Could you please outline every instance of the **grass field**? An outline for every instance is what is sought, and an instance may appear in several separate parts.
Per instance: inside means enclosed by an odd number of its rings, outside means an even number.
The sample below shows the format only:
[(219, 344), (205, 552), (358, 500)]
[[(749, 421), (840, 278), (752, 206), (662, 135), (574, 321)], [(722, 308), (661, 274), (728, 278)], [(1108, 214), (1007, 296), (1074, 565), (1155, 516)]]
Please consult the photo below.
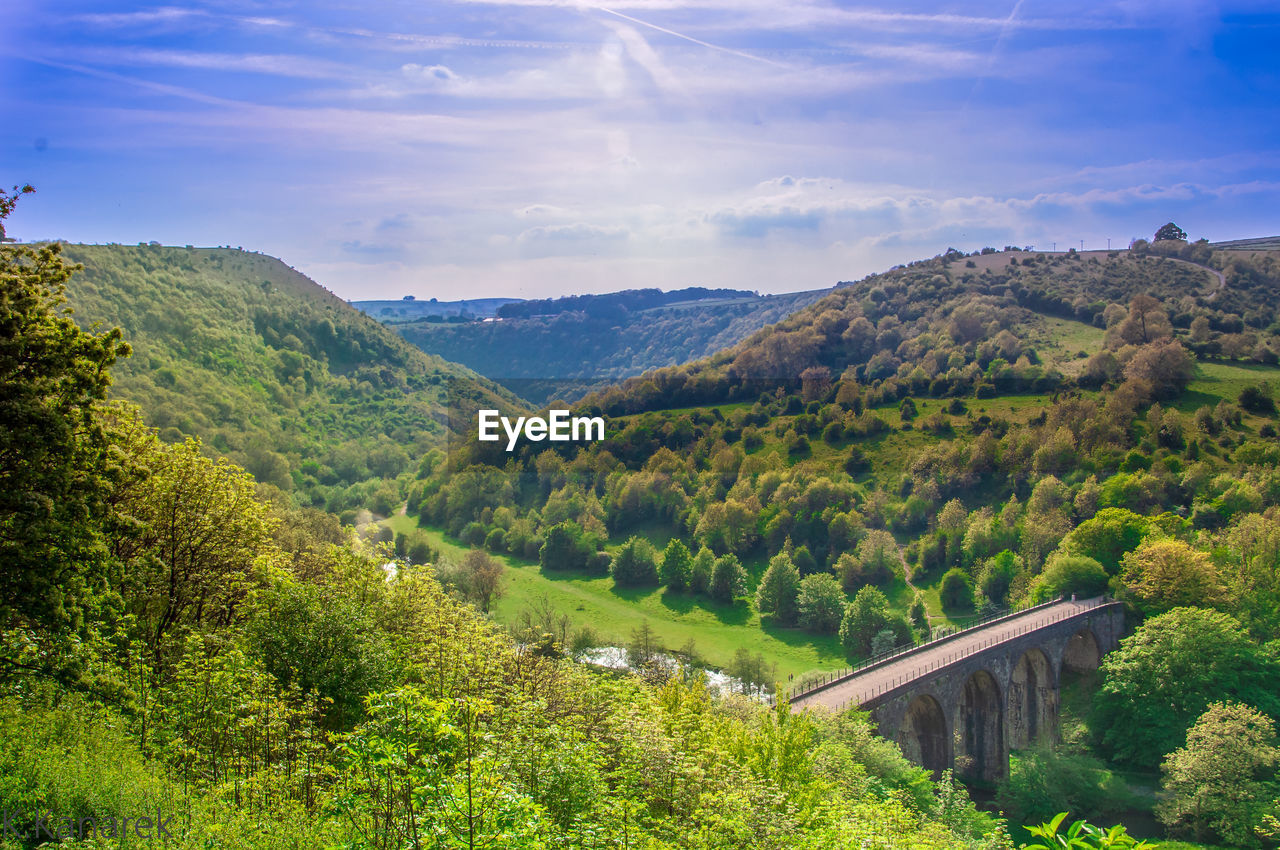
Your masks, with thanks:
[[(494, 617), (503, 624), (513, 623), (521, 612), (544, 598), (559, 612), (569, 616), (573, 629), (589, 625), (607, 645), (625, 645), (632, 631), (647, 621), (665, 649), (678, 650), (692, 639), (698, 657), (711, 667), (726, 668), (740, 646), (762, 654), (768, 663), (776, 664), (780, 679), (812, 670), (833, 670), (848, 664), (836, 638), (816, 636), (797, 629), (761, 628), (759, 614), (744, 599), (731, 606), (663, 590), (615, 590), (612, 579), (571, 573), (544, 574), (537, 564), (506, 555), (498, 555), (507, 568), (504, 574), (505, 593), (494, 607)], [(441, 554), (459, 556), (467, 550), (435, 529), (421, 528)], [(399, 514), (384, 522), (399, 534), (418, 527), (415, 517)]]
[(1248, 386), (1267, 382), (1274, 389), (1280, 389), (1280, 368), (1258, 364), (1209, 361), (1197, 363), (1196, 376), (1184, 394), (1171, 405), (1181, 411), (1192, 412), (1204, 405), (1216, 405), (1220, 399), (1235, 404), (1241, 391)]
[[(1088, 355), (1092, 355), (1102, 349), (1106, 333), (1103, 329), (1081, 322), (1052, 317), (1043, 317), (1044, 334), (1037, 334), (1032, 340), (1043, 362), (1060, 370), (1063, 374), (1074, 377), (1079, 374)], [(1086, 357), (1079, 357), (1082, 352)]]

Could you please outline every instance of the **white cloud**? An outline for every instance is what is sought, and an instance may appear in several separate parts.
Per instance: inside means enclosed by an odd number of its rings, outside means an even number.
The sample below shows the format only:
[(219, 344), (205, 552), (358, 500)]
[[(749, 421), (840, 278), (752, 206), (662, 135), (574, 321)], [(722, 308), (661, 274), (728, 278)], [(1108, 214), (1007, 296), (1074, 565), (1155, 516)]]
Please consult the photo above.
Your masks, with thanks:
[(577, 222), (572, 224), (556, 225), (542, 225), (527, 229), (519, 234), (517, 238), (519, 242), (577, 242), (626, 239), (628, 235), (627, 229), (617, 226), (604, 226)]

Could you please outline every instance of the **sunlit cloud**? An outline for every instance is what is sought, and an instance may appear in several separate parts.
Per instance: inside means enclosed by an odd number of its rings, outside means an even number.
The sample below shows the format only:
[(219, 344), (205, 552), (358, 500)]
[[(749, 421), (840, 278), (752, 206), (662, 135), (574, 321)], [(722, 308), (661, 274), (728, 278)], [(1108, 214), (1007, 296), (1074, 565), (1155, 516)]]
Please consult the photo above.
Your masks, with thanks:
[(1277, 58), (1267, 39), (1278, 17), (1256, 1), (1226, 5), (1069, 2), (1052, 6), (997, 0), (958, 6), (924, 2), (849, 5), (809, 0), (468, 0), (411, 6), (168, 2), (147, 9), (118, 0), (71, 0), (57, 14), (31, 2), (4, 34), (2, 104), (11, 120), (0, 131), (6, 168), (41, 191), (16, 213), (9, 231), (99, 241), (240, 244), (283, 257), (342, 294), (531, 295), (649, 285), (726, 285), (768, 291), (814, 288), (955, 247), (1124, 240), (1173, 218), (1194, 234), (1225, 238), (1274, 232), (1280, 157), (1276, 147)]

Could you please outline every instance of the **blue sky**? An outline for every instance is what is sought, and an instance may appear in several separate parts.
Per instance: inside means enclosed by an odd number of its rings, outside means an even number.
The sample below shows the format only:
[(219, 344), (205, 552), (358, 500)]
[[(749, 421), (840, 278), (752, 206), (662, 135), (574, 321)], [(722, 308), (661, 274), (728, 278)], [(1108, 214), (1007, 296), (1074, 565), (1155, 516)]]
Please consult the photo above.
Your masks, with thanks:
[(1273, 3), (1112, 2), (828, 3), (821, 0), (696, 0), (393, 2), (174, 2), (166, 4), (8, 0), (0, 37), (0, 181), (37, 185), (7, 225), (18, 238), (241, 246), (280, 257), (346, 298), (530, 296), (648, 286), (731, 286), (775, 292), (823, 287), (953, 247), (1123, 245), (1173, 219), (1195, 238), (1223, 239), (1280, 234), (1280, 14)]

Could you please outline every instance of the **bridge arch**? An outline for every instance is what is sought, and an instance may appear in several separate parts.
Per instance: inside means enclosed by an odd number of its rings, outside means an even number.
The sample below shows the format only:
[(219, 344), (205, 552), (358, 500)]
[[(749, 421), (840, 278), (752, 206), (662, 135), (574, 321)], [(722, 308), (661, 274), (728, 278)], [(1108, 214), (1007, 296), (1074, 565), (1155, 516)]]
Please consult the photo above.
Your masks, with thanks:
[(955, 718), (956, 770), (967, 780), (991, 783), (1003, 778), (1008, 771), (1008, 749), (1005, 741), (1003, 701), (999, 686), (994, 676), (985, 669), (979, 669), (967, 678), (960, 692)]
[(1007, 720), (1006, 738), (1009, 748), (1022, 749), (1043, 738), (1052, 739), (1056, 734), (1056, 720), (1058, 713), (1058, 691), (1053, 666), (1045, 652), (1039, 648), (1030, 648), (1023, 652), (1013, 666), (1008, 687), (1006, 716)]
[(1067, 642), (1064, 648), (1060, 667), (1065, 672), (1080, 674), (1094, 671), (1100, 666), (1102, 653), (1099, 641), (1091, 627), (1085, 626), (1075, 633)]
[(897, 736), (898, 743), (904, 754), (909, 760), (931, 771), (936, 778), (941, 776), (942, 771), (951, 766), (952, 760), (949, 734), (945, 714), (938, 700), (930, 694), (921, 694), (913, 699), (907, 708)]

